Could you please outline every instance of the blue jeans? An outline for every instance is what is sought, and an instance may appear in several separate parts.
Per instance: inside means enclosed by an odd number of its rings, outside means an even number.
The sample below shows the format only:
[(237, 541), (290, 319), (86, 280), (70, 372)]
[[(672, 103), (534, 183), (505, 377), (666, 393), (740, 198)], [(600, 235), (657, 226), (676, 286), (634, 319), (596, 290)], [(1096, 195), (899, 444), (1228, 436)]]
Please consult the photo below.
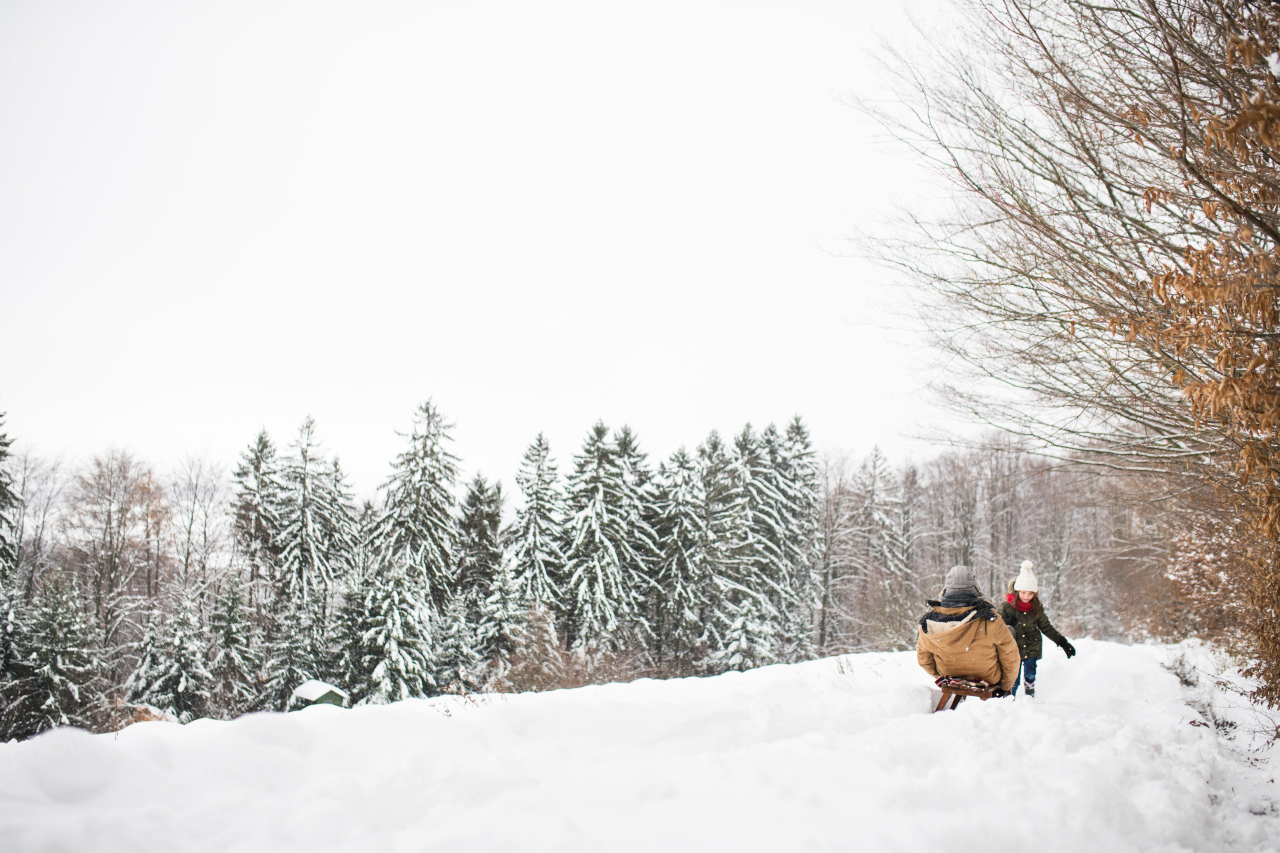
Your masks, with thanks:
[(1022, 662), (1018, 676), (1015, 681), (1011, 690), (1011, 695), (1016, 695), (1020, 683), (1024, 673), (1027, 682), (1034, 685), (1038, 660), (1033, 657)]

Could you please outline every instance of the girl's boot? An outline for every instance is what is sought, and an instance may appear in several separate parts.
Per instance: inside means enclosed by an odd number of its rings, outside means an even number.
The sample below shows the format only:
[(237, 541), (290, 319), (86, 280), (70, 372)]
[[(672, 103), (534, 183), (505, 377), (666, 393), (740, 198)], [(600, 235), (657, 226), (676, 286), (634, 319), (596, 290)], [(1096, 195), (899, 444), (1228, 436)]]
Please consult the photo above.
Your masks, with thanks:
[(1035, 682), (1031, 680), (1027, 680), (1024, 685), (1025, 691), (1025, 695), (1030, 698), (1034, 698), (1035, 694)]

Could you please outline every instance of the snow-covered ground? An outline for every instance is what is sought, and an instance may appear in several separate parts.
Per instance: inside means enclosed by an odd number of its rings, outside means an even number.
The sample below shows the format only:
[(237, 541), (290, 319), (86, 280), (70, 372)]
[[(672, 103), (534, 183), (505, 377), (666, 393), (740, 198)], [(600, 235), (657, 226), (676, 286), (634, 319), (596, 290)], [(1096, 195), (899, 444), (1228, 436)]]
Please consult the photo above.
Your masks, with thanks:
[(1280, 794), (1274, 781), (1280, 763), (1251, 732), (1270, 721), (1215, 684), (1225, 665), (1200, 645), (1128, 646), (1082, 640), (1072, 662), (1053, 648), (1042, 665), (1036, 700), (965, 701), (956, 712), (929, 714), (939, 694), (909, 654), (865, 654), (702, 679), (639, 682), (536, 694), (414, 701), (357, 710), (317, 707), (286, 715), (256, 714), (232, 722), (142, 723), (110, 736), (60, 729), (25, 743), (0, 744), (0, 849), (7, 851), (544, 851), (980, 851), (1280, 850)]

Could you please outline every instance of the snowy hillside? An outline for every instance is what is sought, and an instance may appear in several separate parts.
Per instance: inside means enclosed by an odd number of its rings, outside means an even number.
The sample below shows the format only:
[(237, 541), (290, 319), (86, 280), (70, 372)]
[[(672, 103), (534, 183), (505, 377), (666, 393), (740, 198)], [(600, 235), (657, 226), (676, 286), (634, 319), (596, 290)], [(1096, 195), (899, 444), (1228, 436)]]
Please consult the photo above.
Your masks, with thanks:
[[(535, 694), (405, 702), (355, 710), (317, 707), (290, 714), (259, 714), (228, 722), (145, 723), (102, 737), (59, 729), (28, 742), (0, 745), (0, 847), (7, 851), (224, 851), (273, 850), (625, 851), (980, 850), (984, 851), (1269, 850), (1280, 848), (1276, 760), (1268, 753), (1250, 753), (1249, 727), (1266, 720), (1212, 688), (1215, 662), (1200, 646), (1130, 647), (1084, 640), (1070, 663), (1054, 650), (1042, 666), (1037, 700), (966, 701), (957, 711), (930, 715), (938, 694), (909, 653), (856, 655), (697, 680), (648, 681)], [(1181, 680), (1165, 666), (1181, 655), (1190, 663)], [(1219, 719), (1213, 727), (1188, 701)]]

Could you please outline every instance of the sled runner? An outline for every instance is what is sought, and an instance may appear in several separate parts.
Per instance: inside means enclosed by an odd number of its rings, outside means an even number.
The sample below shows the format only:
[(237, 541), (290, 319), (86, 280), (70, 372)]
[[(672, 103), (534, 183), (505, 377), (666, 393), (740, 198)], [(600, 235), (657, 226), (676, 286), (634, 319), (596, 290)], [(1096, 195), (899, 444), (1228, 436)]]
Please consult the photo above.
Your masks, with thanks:
[[(973, 695), (984, 701), (992, 697), (994, 688), (982, 681), (972, 681), (951, 677), (942, 677), (936, 682), (942, 691), (942, 697), (933, 713), (944, 710), (953, 710), (966, 698)], [(951, 704), (948, 709), (949, 700)]]

